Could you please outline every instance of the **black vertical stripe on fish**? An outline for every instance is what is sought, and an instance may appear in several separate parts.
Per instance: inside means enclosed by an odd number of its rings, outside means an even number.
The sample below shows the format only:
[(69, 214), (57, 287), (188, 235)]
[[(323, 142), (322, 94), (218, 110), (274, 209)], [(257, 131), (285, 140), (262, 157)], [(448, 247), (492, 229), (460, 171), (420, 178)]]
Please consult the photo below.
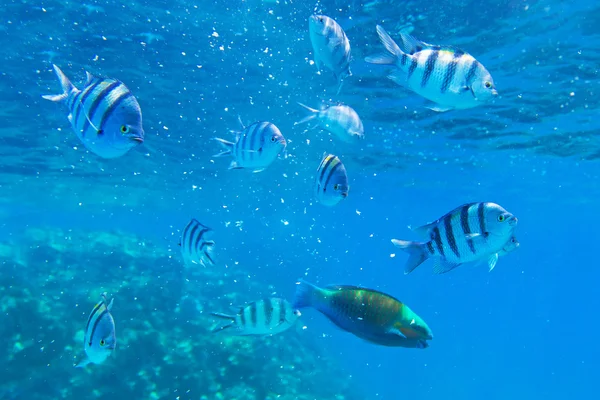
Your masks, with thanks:
[(328, 184), (331, 179), (334, 175), (336, 170), (342, 165), (340, 161), (338, 159), (338, 161), (331, 169), (330, 167), (330, 171), (324, 183), (323, 187), (326, 189), (328, 186)]
[(402, 53), (401, 56), (400, 61), (402, 66), (406, 65), (407, 59), (408, 61), (408, 56), (404, 53)]
[(243, 308), (240, 313), (240, 322), (242, 326), (244, 326), (246, 325), (245, 316), (245, 311)]
[(432, 241), (428, 241), (426, 245), (427, 245), (427, 249), (429, 253), (430, 254), (434, 254), (434, 249)]
[(286, 318), (286, 306), (284, 302), (280, 299), (279, 300), (280, 304), (279, 321), (281, 323), (285, 322)]
[(94, 324), (89, 337), (89, 346), (93, 345), (92, 344), (92, 339), (94, 336), (95, 331), (101, 319), (108, 313), (108, 309), (106, 307), (99, 315), (97, 319), (94, 322)]
[(112, 114), (119, 106), (121, 103), (130, 98), (134, 96), (132, 94), (129, 90), (125, 90), (120, 96), (111, 103), (102, 116), (101, 120), (97, 127), (98, 129), (102, 130), (105, 123)]
[(257, 303), (255, 302), (250, 305), (250, 314), (252, 326), (256, 327), (257, 325)]
[(418, 65), (418, 62), (416, 57), (414, 56), (412, 57), (411, 58), (411, 63), (408, 70), (407, 80), (409, 80), (412, 75), (416, 69)]
[(199, 223), (196, 223), (191, 230), (188, 238), (186, 244), (189, 254), (192, 254), (193, 246), (193, 238), (195, 237), (195, 233), (199, 228)]
[(480, 233), (483, 235), (486, 231), (485, 222), (484, 207), (484, 203), (480, 203), (478, 206), (478, 213), (477, 215), (479, 223)]
[(248, 151), (247, 144), (246, 144), (249, 137), (254, 131), (256, 128), (256, 124), (252, 124), (246, 131), (243, 135), (241, 145), (239, 148), (239, 152), (240, 152), (239, 156), (241, 160), (246, 161), (248, 158)]
[[(203, 240), (203, 235), (210, 230), (205, 227), (203, 227), (197, 235), (197, 236), (194, 243), (194, 249), (199, 252), (201, 251), (205, 243)], [(202, 242), (202, 243), (199, 242), (203, 241)]]
[[(123, 84), (118, 81), (113, 81), (108, 85), (101, 90), (96, 97), (92, 99), (92, 103), (90, 105), (88, 114), (86, 119), (82, 128), (82, 136), (85, 136), (87, 131), (91, 125), (94, 117), (97, 110), (108, 95), (119, 86)], [(94, 127), (94, 129), (99, 129), (98, 127)]]
[(467, 85), (470, 85), (472, 81), (479, 66), (479, 62), (477, 60), (473, 60), (473, 62), (470, 67), (466, 76), (465, 79)]
[(73, 108), (76, 103), (77, 99), (78, 99), (82, 92), (80, 91), (76, 91), (75, 93), (72, 91), (68, 101), (67, 106), (71, 113), (73, 112)]
[(103, 300), (96, 305), (90, 314), (90, 315), (86, 324), (86, 328), (85, 331), (87, 334), (90, 323), (95, 315), (104, 303)]
[(454, 59), (449, 62), (446, 68), (441, 88), (441, 92), (443, 93), (447, 91), (456, 73), (456, 71), (458, 63), (458, 59), (456, 56), (456, 52), (454, 55)]
[(84, 105), (87, 99), (99, 84), (101, 81), (99, 80), (86, 87), (82, 92), (78, 100), (74, 105), (75, 108), (73, 109), (72, 113), (74, 117), (74, 126), (77, 128), (79, 125), (79, 120), (82, 113), (86, 113)]
[[(469, 223), (469, 210), (472, 204), (467, 204), (462, 207), (460, 215), (461, 229), (465, 235), (470, 235), (471, 231)], [(467, 241), (469, 248), (473, 254), (476, 252), (472, 239), (468, 238), (467, 237)]]
[(273, 312), (273, 308), (274, 308), (271, 302), (271, 299), (267, 298), (266, 297), (263, 301), (265, 309), (265, 324), (266, 326), (270, 326), (271, 321)]
[(214, 265), (215, 263), (214, 261), (207, 251), (205, 249), (204, 254), (210, 262), (210, 263)]
[(439, 57), (439, 51), (434, 50), (430, 52), (429, 56), (427, 58), (425, 65), (425, 69), (423, 74), (421, 83), (421, 87), (425, 87), (427, 84), (435, 67), (436, 62), (438, 57)]
[(335, 156), (331, 155), (327, 156), (324, 166), (323, 164), (322, 166), (321, 173), (319, 178), (319, 182), (321, 185), (321, 187), (323, 187), (322, 183), (326, 172), (330, 164), (335, 160)]
[(433, 230), (432, 234), (439, 253), (443, 258), (444, 254), (444, 250), (439, 228), (436, 226)]
[(456, 257), (460, 259), (460, 255), (459, 250), (457, 246), (452, 224), (452, 214), (448, 214), (444, 219), (444, 226), (446, 234), (446, 238), (451, 249), (456, 256)]

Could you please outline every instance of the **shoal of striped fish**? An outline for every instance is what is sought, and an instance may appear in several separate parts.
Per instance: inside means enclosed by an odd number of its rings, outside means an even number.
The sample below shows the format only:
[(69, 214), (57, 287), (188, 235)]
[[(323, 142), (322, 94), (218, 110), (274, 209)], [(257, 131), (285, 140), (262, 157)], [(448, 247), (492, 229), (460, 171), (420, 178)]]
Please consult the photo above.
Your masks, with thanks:
[(86, 325), (84, 337), (84, 350), (87, 357), (78, 363), (75, 367), (84, 367), (90, 363), (99, 364), (103, 363), (112, 353), (115, 349), (116, 345), (115, 325), (114, 320), (110, 312), (113, 304), (114, 298), (108, 304), (105, 292), (101, 296), (101, 301), (97, 303), (90, 314)]
[(120, 81), (110, 78), (98, 78), (86, 71), (87, 80), (82, 91), (76, 88), (57, 65), (52, 65), (62, 87), (63, 93), (58, 95), (44, 95), (42, 98), (56, 102), (65, 102), (69, 110), (68, 118), (76, 135), (88, 150), (103, 158), (114, 158), (122, 156), (132, 148), (144, 142), (144, 131), (142, 125), (141, 109), (136, 99), (127, 87)]
[(339, 139), (347, 143), (355, 143), (364, 138), (364, 129), (362, 121), (354, 109), (346, 105), (340, 104), (332, 106), (328, 106), (324, 107), (319, 110), (309, 107), (301, 103), (297, 103), (311, 113), (301, 120), (295, 123), (295, 125), (301, 124), (312, 120), (316, 118), (322, 128), (333, 134)]
[(213, 231), (211, 228), (199, 222), (198, 220), (193, 218), (186, 226), (182, 232), (179, 244), (183, 258), (185, 263), (199, 264), (205, 267), (214, 265), (215, 263), (213, 253), (215, 242), (209, 238)]
[(253, 302), (243, 307), (238, 307), (236, 315), (231, 315), (214, 312), (210, 314), (221, 319), (228, 320), (229, 324), (215, 328), (211, 331), (216, 332), (226, 331), (231, 334), (240, 336), (249, 335), (271, 335), (283, 332), (293, 326), (300, 315), (299, 311), (293, 308), (289, 302), (280, 298), (267, 298)]
[(336, 325), (342, 329), (364, 340), (377, 344), (387, 346), (415, 348), (425, 348), (429, 345), (427, 341), (433, 339), (432, 331), (424, 321), (406, 305), (388, 294), (375, 290), (356, 286), (338, 285), (333, 285), (321, 288), (300, 279), (297, 285), (293, 308), (311, 307), (320, 312)]
[(337, 22), (333, 19), (324, 15), (313, 15), (309, 17), (309, 33), (314, 55), (314, 61), (320, 72), (326, 68), (332, 72), (338, 82), (338, 93), (340, 92), (344, 79), (352, 75), (350, 70), (351, 52), (351, 47), (348, 39), (344, 31)]
[(375, 64), (392, 65), (396, 68), (388, 77), (392, 80), (438, 105), (430, 108), (440, 112), (456, 109), (468, 109), (490, 101), (498, 94), (492, 77), (485, 67), (472, 56), (464, 51), (448, 46), (440, 46), (424, 43), (407, 34), (400, 33), (401, 42), (397, 44), (382, 27), (377, 25), (377, 32), (388, 53), (366, 57), (365, 61)]
[(273, 123), (264, 121), (254, 123), (246, 128), (240, 120), (242, 127), (242, 132), (236, 132), (236, 139), (235, 143), (219, 138), (213, 138), (217, 141), (224, 147), (224, 151), (213, 156), (220, 157), (229, 155), (234, 158), (230, 165), (229, 169), (250, 169), (254, 172), (260, 172), (267, 168), (286, 148), (286, 140), (280, 131)]
[(496, 203), (480, 202), (465, 204), (456, 208), (435, 221), (424, 226), (415, 229), (416, 232), (429, 238), (428, 242), (416, 242), (392, 239), (394, 245), (409, 253), (409, 258), (405, 267), (405, 274), (409, 273), (426, 260), (430, 258), (434, 260), (434, 273), (439, 274), (445, 273), (465, 263), (487, 261), (490, 270), (494, 268), (498, 260), (499, 254), (505, 254), (517, 247), (509, 243), (512, 239), (518, 220), (514, 215)]
[(320, 203), (327, 206), (334, 206), (344, 199), (348, 196), (349, 186), (346, 170), (343, 164), (339, 158), (332, 154), (324, 154), (317, 170), (315, 182), (315, 196)]

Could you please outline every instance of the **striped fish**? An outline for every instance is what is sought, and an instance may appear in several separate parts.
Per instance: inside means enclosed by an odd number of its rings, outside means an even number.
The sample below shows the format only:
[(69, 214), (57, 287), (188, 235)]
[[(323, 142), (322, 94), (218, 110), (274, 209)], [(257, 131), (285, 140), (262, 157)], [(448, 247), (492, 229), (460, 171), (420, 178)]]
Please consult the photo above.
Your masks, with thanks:
[(331, 18), (324, 15), (313, 15), (309, 17), (309, 28), (310, 38), (313, 50), (315, 64), (321, 72), (325, 67), (332, 72), (338, 82), (338, 94), (340, 92), (344, 79), (352, 75), (350, 70), (351, 52), (351, 47), (348, 39), (344, 31), (336, 21)]
[(136, 99), (125, 85), (116, 79), (95, 77), (86, 71), (87, 79), (83, 90), (77, 89), (57, 66), (53, 64), (54, 70), (63, 88), (63, 93), (58, 95), (44, 95), (42, 98), (56, 102), (65, 102), (69, 110), (68, 119), (72, 126), (75, 133), (87, 149), (93, 153), (103, 158), (114, 158), (122, 156), (132, 148), (142, 143), (144, 139), (141, 110)]
[(491, 76), (487, 69), (471, 55), (461, 50), (448, 46), (440, 46), (432, 45), (419, 41), (410, 35), (401, 33), (401, 42), (399, 46), (382, 27), (378, 25), (377, 32), (388, 53), (366, 57), (365, 61), (375, 64), (394, 65), (396, 68), (389, 78), (398, 84), (404, 86), (425, 98), (438, 104), (430, 109), (441, 112), (453, 109), (468, 109), (489, 101), (498, 94)]
[(447, 272), (465, 263), (487, 261), (490, 271), (495, 266), (498, 259), (498, 255), (505, 247), (511, 238), (518, 221), (516, 217), (497, 204), (480, 202), (465, 204), (451, 211), (436, 221), (416, 229), (415, 231), (430, 238), (429, 242), (415, 242), (392, 239), (394, 245), (409, 253), (409, 257), (404, 271), (407, 275), (428, 258), (434, 258), (434, 273), (439, 274)]
[(95, 306), (90, 314), (86, 325), (84, 339), (84, 350), (87, 357), (78, 363), (75, 367), (84, 367), (90, 363), (99, 364), (103, 363), (112, 353), (116, 346), (115, 325), (114, 320), (110, 312), (113, 304), (114, 298), (108, 304), (105, 292), (101, 296), (101, 301)]
[(278, 128), (273, 124), (269, 122), (255, 122), (246, 128), (240, 120), (242, 127), (242, 132), (236, 132), (236, 141), (235, 143), (219, 138), (214, 138), (226, 149), (213, 157), (219, 157), (231, 155), (234, 159), (228, 169), (240, 169), (244, 168), (251, 169), (255, 172), (260, 172), (267, 168), (286, 148), (286, 140)]
[(191, 221), (187, 224), (182, 233), (179, 244), (184, 261), (187, 263), (199, 264), (205, 267), (214, 265), (215, 263), (212, 254), (215, 243), (214, 241), (207, 239), (213, 231), (210, 227), (204, 225), (195, 219), (191, 219)]
[(338, 157), (332, 154), (324, 154), (323, 158), (317, 170), (315, 185), (315, 196), (319, 202), (327, 206), (333, 206), (337, 204), (348, 196), (349, 187), (347, 174), (344, 165)]
[(379, 345), (414, 348), (428, 348), (427, 340), (433, 339), (432, 331), (424, 321), (406, 305), (390, 295), (371, 289), (356, 286), (338, 285), (333, 285), (321, 288), (300, 279), (297, 285), (296, 293), (293, 305), (294, 308), (312, 307), (323, 314), (338, 327), (360, 338)]
[(283, 332), (291, 327), (296, 321), (300, 315), (299, 311), (292, 308), (291, 304), (286, 300), (279, 298), (266, 298), (240, 307), (236, 315), (230, 315), (219, 313), (210, 313), (215, 317), (230, 321), (229, 324), (215, 328), (212, 332), (220, 332), (225, 330), (234, 335), (244, 336), (245, 335), (271, 335)]
[(364, 129), (362, 121), (354, 109), (346, 105), (341, 104), (324, 107), (319, 110), (311, 108), (301, 103), (297, 103), (301, 106), (308, 110), (311, 114), (294, 124), (297, 125), (317, 118), (321, 127), (333, 134), (341, 140), (347, 143), (355, 143), (364, 138)]

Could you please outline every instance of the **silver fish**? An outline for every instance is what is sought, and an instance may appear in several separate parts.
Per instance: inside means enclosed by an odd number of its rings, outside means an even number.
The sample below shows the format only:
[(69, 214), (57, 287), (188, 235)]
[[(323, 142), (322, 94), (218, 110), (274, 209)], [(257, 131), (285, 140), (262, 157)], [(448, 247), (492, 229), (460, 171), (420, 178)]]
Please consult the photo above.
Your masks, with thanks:
[(354, 109), (346, 105), (340, 104), (332, 106), (328, 106), (321, 108), (321, 110), (314, 109), (301, 103), (297, 103), (312, 113), (294, 124), (296, 125), (307, 122), (316, 118), (322, 128), (333, 134), (341, 140), (347, 143), (355, 143), (364, 138), (364, 129), (362, 121)]
[(309, 17), (309, 33), (314, 55), (314, 61), (320, 72), (324, 67), (330, 70), (334, 75), (338, 83), (338, 94), (341, 89), (344, 79), (352, 75), (350, 70), (351, 52), (351, 47), (348, 39), (345, 33), (338, 23), (331, 18), (324, 15), (313, 15)]
[(512, 236), (509, 240), (499, 252), (495, 256), (492, 256), (488, 262), (489, 272), (493, 270), (497, 263), (498, 258), (511, 252), (515, 250), (521, 245), (515, 236)]
[(456, 208), (434, 222), (418, 228), (414, 231), (428, 236), (430, 240), (426, 242), (415, 242), (392, 239), (394, 245), (409, 253), (409, 257), (405, 269), (405, 275), (411, 272), (419, 265), (430, 257), (434, 259), (434, 273), (439, 274), (447, 272), (465, 263), (487, 260), (490, 270), (494, 267), (498, 259), (498, 254), (505, 246), (512, 236), (518, 220), (514, 215), (495, 203), (469, 203)]
[(432, 110), (441, 112), (453, 109), (466, 109), (478, 106), (491, 100), (498, 94), (491, 75), (484, 66), (468, 53), (450, 46), (437, 46), (422, 42), (407, 34), (400, 33), (401, 41), (398, 45), (379, 24), (376, 30), (388, 53), (366, 57), (365, 61), (375, 64), (392, 65), (396, 68), (388, 77), (393, 81), (438, 104)]
[(122, 156), (132, 148), (144, 142), (144, 134), (141, 111), (139, 104), (128, 88), (120, 81), (110, 78), (98, 78), (86, 71), (87, 79), (83, 90), (77, 89), (57, 66), (53, 65), (54, 69), (63, 89), (63, 93), (58, 95), (44, 95), (43, 98), (55, 102), (65, 102), (69, 110), (68, 119), (72, 126), (75, 133), (87, 149), (93, 153), (103, 158), (114, 158)]
[(239, 308), (237, 314), (231, 315), (220, 313), (211, 313), (211, 315), (221, 319), (230, 320), (229, 324), (215, 328), (212, 332), (218, 332), (226, 330), (234, 335), (270, 335), (280, 333), (290, 328), (296, 321), (300, 315), (299, 311), (294, 309), (288, 301), (280, 298), (267, 298), (254, 302)]
[(236, 132), (236, 139), (235, 143), (219, 138), (213, 138), (223, 146), (225, 150), (213, 157), (220, 157), (228, 155), (233, 156), (234, 160), (230, 165), (229, 169), (240, 169), (244, 168), (251, 169), (255, 172), (260, 172), (267, 168), (285, 149), (287, 144), (285, 139), (281, 132), (274, 124), (265, 121), (253, 123), (246, 128), (240, 120), (242, 127), (242, 132)]
[(186, 226), (183, 231), (179, 243), (184, 261), (187, 263), (199, 264), (203, 266), (210, 266), (215, 264), (212, 254), (215, 243), (213, 240), (209, 240), (209, 237), (213, 231), (210, 227), (204, 225), (195, 219), (192, 219)]
[(317, 170), (315, 184), (315, 195), (319, 202), (327, 206), (333, 206), (337, 204), (348, 196), (349, 186), (346, 170), (343, 164), (339, 158), (332, 154), (325, 154)]
[(116, 346), (115, 322), (110, 312), (112, 308), (114, 297), (108, 304), (106, 294), (103, 292), (101, 301), (95, 306), (89, 316), (85, 330), (84, 343), (84, 350), (87, 357), (78, 363), (75, 367), (84, 367), (90, 363), (99, 364), (103, 363), (112, 353)]

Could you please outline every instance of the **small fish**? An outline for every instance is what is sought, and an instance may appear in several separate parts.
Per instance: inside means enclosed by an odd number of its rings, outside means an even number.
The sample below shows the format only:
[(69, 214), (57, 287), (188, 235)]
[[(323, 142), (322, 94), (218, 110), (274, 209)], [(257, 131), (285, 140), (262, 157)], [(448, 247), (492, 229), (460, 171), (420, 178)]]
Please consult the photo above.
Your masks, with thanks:
[(319, 202), (327, 206), (333, 206), (337, 204), (348, 196), (349, 187), (347, 174), (344, 165), (338, 157), (332, 154), (325, 154), (317, 170), (315, 185), (315, 195)]
[(428, 237), (431, 241), (425, 242), (415, 242), (392, 239), (394, 245), (409, 253), (409, 258), (405, 267), (405, 275), (411, 272), (428, 258), (434, 258), (434, 273), (439, 274), (445, 273), (465, 263), (486, 260), (490, 269), (494, 268), (498, 259), (498, 253), (502, 251), (507, 243), (511, 238), (518, 221), (516, 217), (497, 204), (480, 202), (465, 204), (449, 212), (436, 221), (414, 230), (419, 233)]
[(309, 33), (314, 55), (314, 61), (320, 72), (324, 67), (332, 71), (338, 83), (338, 94), (340, 92), (344, 79), (352, 75), (350, 70), (351, 52), (351, 47), (348, 39), (344, 31), (336, 21), (329, 17), (322, 15), (313, 15), (309, 17)]
[(293, 304), (294, 308), (312, 307), (323, 314), (336, 325), (340, 328), (372, 343), (387, 346), (417, 348), (428, 348), (427, 340), (433, 340), (432, 332), (426, 323), (406, 305), (388, 294), (371, 289), (356, 286), (336, 285), (331, 285), (324, 288), (320, 288), (301, 279), (297, 285), (296, 294)]
[[(512, 236), (509, 240), (499, 252), (495, 256), (492, 256), (488, 262), (489, 272), (493, 270), (497, 263), (498, 258), (511, 252), (517, 249), (520, 245), (520, 244), (515, 236)], [(495, 261), (492, 259), (495, 258)]]
[(181, 248), (181, 252), (185, 262), (190, 262), (194, 264), (200, 264), (205, 267), (210, 266), (215, 264), (212, 254), (215, 242), (207, 238), (214, 231), (209, 227), (204, 225), (195, 219), (191, 219), (191, 221), (187, 224), (182, 233), (179, 244)]
[(377, 25), (377, 32), (388, 53), (366, 57), (364, 61), (374, 64), (392, 65), (396, 68), (389, 78), (398, 84), (407, 88), (438, 105), (430, 109), (440, 112), (456, 109), (466, 109), (475, 107), (491, 100), (498, 94), (491, 76), (487, 69), (472, 56), (464, 51), (448, 46), (437, 46), (422, 42), (407, 34), (400, 33), (401, 39), (400, 46), (393, 40), (381, 26)]
[(139, 104), (128, 88), (120, 81), (110, 78), (98, 78), (86, 71), (87, 79), (83, 90), (77, 89), (57, 66), (53, 65), (54, 69), (63, 89), (63, 93), (58, 95), (44, 95), (43, 98), (55, 102), (65, 102), (69, 110), (68, 119), (72, 126), (75, 133), (87, 149), (93, 153), (103, 158), (114, 158), (122, 156), (132, 148), (144, 142), (144, 134), (141, 111)]
[(85, 330), (84, 341), (84, 349), (87, 357), (78, 363), (75, 367), (84, 367), (90, 363), (99, 364), (103, 363), (112, 353), (115, 349), (116, 345), (115, 326), (114, 320), (110, 312), (113, 306), (114, 298), (108, 304), (105, 292), (101, 296), (101, 300), (93, 309), (88, 319)]
[(240, 169), (244, 168), (251, 169), (255, 172), (260, 172), (267, 168), (278, 156), (286, 147), (286, 140), (278, 128), (273, 124), (269, 122), (255, 122), (246, 128), (240, 120), (242, 127), (242, 132), (236, 132), (236, 141), (235, 143), (219, 138), (214, 138), (226, 149), (213, 157), (219, 157), (227, 155), (232, 155), (234, 159), (228, 169)]
[(364, 138), (364, 129), (362, 121), (354, 109), (346, 105), (341, 104), (332, 106), (327, 106), (317, 110), (309, 107), (301, 103), (297, 103), (312, 113), (294, 124), (296, 125), (304, 123), (316, 118), (323, 129), (327, 130), (346, 143), (354, 143)]
[(215, 328), (212, 332), (220, 332), (226, 330), (234, 335), (244, 336), (247, 335), (271, 335), (283, 332), (293, 326), (297, 319), (301, 315), (299, 311), (294, 309), (288, 301), (280, 298), (265, 298), (265, 299), (253, 302), (243, 307), (239, 307), (236, 315), (230, 315), (219, 313), (211, 313), (213, 316), (230, 321), (229, 324)]

